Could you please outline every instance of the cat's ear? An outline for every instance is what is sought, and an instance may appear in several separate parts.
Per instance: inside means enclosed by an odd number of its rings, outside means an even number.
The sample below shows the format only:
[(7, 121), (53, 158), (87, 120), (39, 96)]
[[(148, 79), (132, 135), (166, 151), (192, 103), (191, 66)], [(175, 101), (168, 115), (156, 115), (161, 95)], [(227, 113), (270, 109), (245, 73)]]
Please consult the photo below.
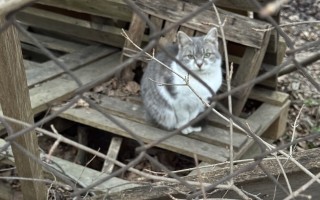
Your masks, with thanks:
[(186, 45), (186, 44), (190, 44), (192, 41), (192, 39), (185, 33), (181, 31), (178, 31), (177, 36), (177, 40), (179, 47), (179, 48)]
[(218, 33), (216, 28), (214, 27), (213, 29), (212, 27), (204, 38), (204, 40), (215, 44), (217, 45), (218, 43)]

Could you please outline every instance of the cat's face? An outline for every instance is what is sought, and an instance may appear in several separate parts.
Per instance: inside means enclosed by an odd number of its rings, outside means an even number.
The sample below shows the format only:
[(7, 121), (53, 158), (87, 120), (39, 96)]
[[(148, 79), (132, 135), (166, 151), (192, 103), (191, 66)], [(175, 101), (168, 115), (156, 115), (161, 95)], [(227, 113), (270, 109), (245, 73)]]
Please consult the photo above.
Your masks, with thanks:
[(213, 67), (217, 67), (217, 63), (220, 62), (221, 58), (218, 49), (218, 43), (217, 32), (216, 28), (212, 28), (205, 36), (199, 37), (191, 37), (187, 36), (184, 32), (179, 31), (177, 35), (178, 45), (179, 46), (178, 59), (187, 67), (191, 70), (197, 73), (205, 73), (209, 69)]

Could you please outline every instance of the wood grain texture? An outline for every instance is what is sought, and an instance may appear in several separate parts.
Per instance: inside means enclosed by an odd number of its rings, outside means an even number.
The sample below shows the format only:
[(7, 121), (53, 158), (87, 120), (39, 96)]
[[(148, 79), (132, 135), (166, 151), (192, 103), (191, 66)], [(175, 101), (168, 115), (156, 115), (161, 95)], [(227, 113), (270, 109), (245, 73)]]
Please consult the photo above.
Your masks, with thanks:
[[(101, 98), (101, 102), (100, 104), (103, 109), (112, 114), (126, 119), (150, 126), (154, 126), (153, 124), (145, 120), (145, 110), (143, 106), (139, 104), (130, 103), (130, 102), (122, 101), (119, 99), (105, 96)], [(227, 123), (225, 123), (217, 117), (213, 115), (209, 115), (209, 122), (208, 126), (204, 127), (204, 131), (197, 133), (188, 135), (187, 137), (211, 144), (213, 144), (224, 148), (229, 145), (230, 141), (228, 132)], [(234, 147), (237, 152), (244, 144), (247, 140), (247, 136), (241, 133), (235, 129), (234, 138)], [(254, 126), (252, 130), (257, 131), (256, 126)]]
[[(64, 63), (69, 70), (74, 70), (89, 63), (114, 53), (119, 50), (112, 48), (107, 48), (101, 45), (95, 45), (89, 46), (81, 49), (72, 53), (61, 56), (59, 59), (60, 62)], [(28, 86), (31, 87), (35, 85), (54, 78), (64, 73), (64, 70), (59, 67), (54, 61), (49, 61), (41, 64), (36, 68), (34, 67), (29, 70), (26, 70), (27, 77), (28, 81)]]
[[(227, 160), (228, 155), (228, 151), (224, 148), (209, 144), (208, 143), (192, 139), (179, 134), (172, 137), (168, 139), (157, 145), (159, 147), (181, 154), (191, 157), (195, 154), (197, 154), (199, 159), (209, 162), (222, 162)], [(80, 123), (103, 130), (125, 137), (132, 138), (128, 133), (103, 116), (100, 112), (89, 108), (90, 109), (70, 109), (61, 114), (60, 116), (66, 119)], [(115, 116), (113, 116), (116, 120), (130, 128), (140, 139), (147, 143), (157, 140), (167, 135), (169, 131), (166, 131), (150, 126)]]
[(124, 43), (124, 39), (121, 33), (121, 29), (113, 26), (109, 26), (105, 25), (102, 30), (94, 29), (93, 30), (92, 25), (89, 21), (68, 16), (56, 13), (35, 8), (28, 8), (17, 13), (16, 17), (25, 25), (31, 25), (34, 27), (40, 28), (51, 31), (56, 33), (60, 33), (67, 34), (74, 37), (79, 39), (79, 38), (87, 40), (101, 43), (111, 45), (115, 47), (123, 47)]
[[(257, 20), (252, 19), (226, 11), (219, 9), (219, 13), (222, 19), (222, 20), (227, 19), (224, 27), (227, 40), (260, 49), (265, 32), (256, 32), (251, 28), (263, 29), (267, 28), (267, 23)], [(108, 17), (115, 19), (120, 19), (126, 21), (130, 21), (132, 16), (132, 10), (122, 1), (117, 1), (109, 0), (105, 1), (101, 0), (96, 1), (93, 5), (90, 1), (80, 0), (76, 2), (69, 0), (59, 0), (61, 1), (46, 0), (39, 3), (77, 11)], [(180, 1), (178, 2), (174, 0), (163, 1), (157, 0), (135, 0), (136, 4), (147, 14), (158, 17), (170, 22), (175, 22), (185, 16), (196, 10), (198, 6)], [(217, 24), (216, 14), (211, 10), (206, 10), (192, 19), (182, 25), (183, 26), (205, 33), (213, 26), (205, 23), (210, 23)], [(102, 37), (101, 33), (90, 31), (90, 35), (95, 34), (99, 38), (100, 42), (107, 42), (103, 37), (108, 37), (118, 42), (118, 44), (114, 43), (111, 45), (118, 45), (123, 46), (123, 42), (120, 41), (117, 35), (120, 31), (116, 31), (109, 32), (110, 36), (106, 36)], [(73, 27), (73, 29), (78, 29), (77, 27)]]
[[(0, 102), (3, 114), (9, 117), (29, 123), (33, 124), (33, 117), (26, 77), (23, 62), (22, 53), (17, 32), (12, 25), (6, 30), (0, 33), (0, 72)], [(16, 160), (16, 164), (18, 175), (22, 177), (38, 179), (42, 179), (43, 177), (41, 165), (31, 159), (28, 156), (13, 144), (12, 148), (14, 156)], [(21, 189), (25, 200), (26, 199), (42, 200), (46, 198), (46, 188), (43, 183), (35, 181), (21, 181)], [(14, 141), (36, 157), (40, 159), (38, 148), (37, 136), (33, 130), (15, 139)], [(10, 123), (13, 132), (17, 132), (23, 129), (25, 127), (12, 123)], [(0, 18), (0, 25), (4, 24), (4, 20)]]
[(44, 0), (37, 2), (40, 4), (47, 5), (79, 12), (87, 13), (90, 14), (100, 16), (111, 18), (119, 20), (130, 21), (132, 15), (132, 11), (131, 10), (125, 2), (121, 0), (95, 0), (94, 3), (90, 1), (86, 0)]
[[(261, 32), (253, 31), (252, 28), (266, 28), (269, 26), (268, 23), (252, 19), (226, 11), (219, 9), (219, 13), (222, 21), (227, 19), (224, 27), (225, 34), (228, 41), (232, 41), (243, 45), (257, 48), (261, 48), (265, 33)], [(184, 3), (181, 10), (181, 5), (174, 0), (169, 0), (164, 3), (160, 0), (136, 0), (137, 5), (146, 13), (163, 19), (170, 22), (175, 22), (195, 11), (198, 7), (191, 4)], [(212, 26), (205, 23), (219, 24), (215, 13), (209, 10), (205, 10), (187, 22), (181, 25), (202, 32), (207, 33)]]
[[(278, 119), (281, 114), (282, 110), (282, 106), (278, 106), (266, 103), (263, 103), (259, 108), (248, 117), (249, 122), (253, 123), (254, 124), (259, 124), (260, 126), (259, 130), (255, 132), (254, 133), (259, 136), (262, 136), (269, 127)], [(241, 158), (243, 156), (248, 152), (255, 142), (252, 138), (249, 138), (243, 148), (238, 152), (237, 151), (236, 156)], [(248, 123), (248, 126), (251, 127), (251, 123)]]
[[(86, 167), (51, 155), (52, 165), (48, 164), (47, 167), (52, 170), (56, 170), (57, 173), (63, 171), (60, 176), (65, 176), (66, 179), (79, 182), (84, 187), (89, 185), (101, 178), (105, 178), (109, 175)], [(115, 177), (114, 177), (94, 187), (94, 191), (95, 190), (102, 192), (118, 191), (119, 188), (126, 189), (133, 188), (139, 185), (128, 182), (130, 181), (125, 180)], [(11, 157), (13, 152), (9, 150), (8, 155), (4, 155), (0, 153), (0, 158), (5, 162), (11, 165), (15, 165), (16, 161)], [(52, 177), (52, 173), (48, 170), (44, 168), (46, 175), (49, 179), (55, 180), (59, 177)], [(0, 139), (0, 148), (7, 143), (2, 139)], [(42, 153), (41, 157), (46, 159), (45, 155)], [(0, 194), (1, 198), (3, 194)], [(9, 198), (3, 198), (7, 200)]]
[(282, 105), (281, 112), (279, 116), (264, 133), (263, 136), (264, 137), (269, 139), (276, 140), (280, 138), (284, 133), (287, 125), (288, 115), (289, 108), (290, 104), (290, 101), (288, 101)]
[[(259, 194), (259, 197), (265, 200), (272, 200), (274, 192), (276, 194), (275, 199), (283, 199), (287, 196), (279, 187), (275, 192), (275, 185), (258, 166), (252, 170), (249, 170), (235, 177), (235, 184), (240, 188), (252, 194)], [(187, 197), (182, 194), (190, 192), (183, 184), (170, 184), (163, 182), (158, 182), (156, 186), (153, 186), (151, 190), (149, 186), (142, 186), (131, 189), (125, 190), (111, 194), (108, 198), (111, 200), (122, 199), (140, 200), (153, 199), (169, 199), (168, 194), (177, 195), (176, 198), (183, 199)], [(312, 178), (303, 172), (293, 163), (286, 159), (280, 161), (283, 165), (285, 171), (289, 179), (292, 190), (296, 190)], [(300, 152), (293, 155), (295, 159), (314, 174), (320, 173), (320, 161), (319, 157), (320, 149), (312, 149), (306, 151)], [(213, 168), (201, 174), (203, 183), (213, 183), (223, 178), (230, 173), (230, 167), (226, 166), (222, 168)], [(282, 174), (277, 160), (267, 160), (262, 162), (267, 171), (273, 176), (276, 177), (280, 174)], [(221, 199), (221, 197), (228, 199), (239, 199), (240, 197), (235, 193), (231, 191), (220, 191), (222, 192), (215, 191), (212, 195), (208, 195), (207, 198), (214, 198)], [(313, 199), (320, 199), (319, 187), (318, 183), (314, 183), (302, 193), (311, 195)], [(184, 177), (187, 180), (199, 181), (199, 177), (197, 173), (196, 175)], [(244, 164), (235, 165), (235, 170), (240, 169), (251, 163)], [(284, 186), (286, 186), (283, 176), (279, 176), (279, 182)]]
[[(251, 0), (217, 0), (213, 2), (215, 3), (215, 5), (223, 8), (227, 8), (245, 11), (251, 11), (258, 12), (259, 10), (252, 2)], [(206, 1), (208, 0), (184, 0), (184, 1), (197, 5), (201, 5), (208, 2)], [(262, 6), (269, 2), (273, 1), (271, 0), (258, 0), (258, 1)]]
[[(108, 157), (116, 160), (118, 156), (121, 146), (123, 139), (120, 137), (115, 136), (117, 137), (112, 137), (111, 142), (109, 146), (108, 152), (106, 156)], [(115, 165), (113, 165), (115, 164), (106, 160), (105, 161), (103, 165), (102, 172), (109, 174), (111, 174), (113, 171)]]
[[(31, 102), (34, 113), (37, 113), (45, 110), (51, 107), (55, 102), (60, 102), (69, 98), (75, 95), (75, 91), (78, 87), (74, 80), (67, 76), (62, 76), (43, 83), (38, 87), (30, 88), (30, 94)], [(74, 71), (75, 76), (77, 76), (84, 85), (95, 80), (98, 76), (103, 76), (110, 73), (111, 70), (120, 63), (120, 53), (116, 53), (89, 64), (79, 69)]]
[[(30, 33), (30, 34), (43, 44), (46, 48), (53, 50), (62, 51), (62, 52), (71, 53), (80, 49), (84, 48), (87, 45), (60, 39), (44, 35), (35, 33)], [(33, 41), (29, 38), (27, 37), (23, 34), (19, 34), (20, 40), (21, 42), (29, 44), (35, 45)]]

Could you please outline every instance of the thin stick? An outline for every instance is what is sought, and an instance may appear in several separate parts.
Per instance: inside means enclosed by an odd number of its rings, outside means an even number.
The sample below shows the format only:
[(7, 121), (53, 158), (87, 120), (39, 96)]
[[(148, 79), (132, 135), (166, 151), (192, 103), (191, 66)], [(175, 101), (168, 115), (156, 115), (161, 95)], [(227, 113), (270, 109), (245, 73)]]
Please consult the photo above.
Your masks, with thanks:
[[(227, 87), (227, 91), (230, 91), (231, 89), (231, 85), (232, 73), (234, 72), (230, 71), (228, 56), (228, 53), (226, 41), (223, 26), (220, 17), (219, 13), (215, 5), (212, 0), (210, 0), (214, 9), (218, 20), (219, 28), (220, 30), (223, 43), (224, 54), (225, 56), (226, 76)], [(233, 172), (233, 121), (230, 117), (229, 122), (229, 131), (230, 129), (229, 135), (230, 139), (229, 148), (230, 170), (230, 174), (234, 173)], [(228, 105), (230, 114), (232, 114), (232, 96), (230, 95), (228, 95)], [(230, 180), (231, 186), (234, 183), (233, 178)]]
[[(300, 109), (298, 114), (294, 122), (293, 129), (292, 138), (291, 136), (291, 141), (292, 143), (295, 138), (296, 130), (297, 125), (298, 127), (297, 122), (300, 117), (302, 111), (305, 105), (303, 104)], [(293, 147), (291, 144), (290, 149), (290, 153), (288, 154), (292, 156), (293, 151)]]
[[(319, 180), (320, 176), (320, 174), (319, 172), (316, 176), (309, 181), (294, 192), (292, 193), (283, 200), (289, 200), (294, 198), (298, 196), (299, 196), (300, 193), (304, 191), (309, 187), (316, 181)], [(313, 197), (309, 196), (309, 200), (310, 199)]]

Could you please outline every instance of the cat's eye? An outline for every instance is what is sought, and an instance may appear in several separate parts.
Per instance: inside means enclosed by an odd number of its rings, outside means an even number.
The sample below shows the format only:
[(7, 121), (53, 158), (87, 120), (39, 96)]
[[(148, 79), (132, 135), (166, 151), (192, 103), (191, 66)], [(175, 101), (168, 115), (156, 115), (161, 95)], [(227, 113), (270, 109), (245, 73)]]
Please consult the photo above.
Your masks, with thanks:
[(205, 53), (204, 56), (206, 58), (210, 57), (211, 55), (211, 53)]
[(187, 55), (188, 60), (189, 59), (193, 59), (194, 58), (193, 55), (189, 54), (190, 55)]

